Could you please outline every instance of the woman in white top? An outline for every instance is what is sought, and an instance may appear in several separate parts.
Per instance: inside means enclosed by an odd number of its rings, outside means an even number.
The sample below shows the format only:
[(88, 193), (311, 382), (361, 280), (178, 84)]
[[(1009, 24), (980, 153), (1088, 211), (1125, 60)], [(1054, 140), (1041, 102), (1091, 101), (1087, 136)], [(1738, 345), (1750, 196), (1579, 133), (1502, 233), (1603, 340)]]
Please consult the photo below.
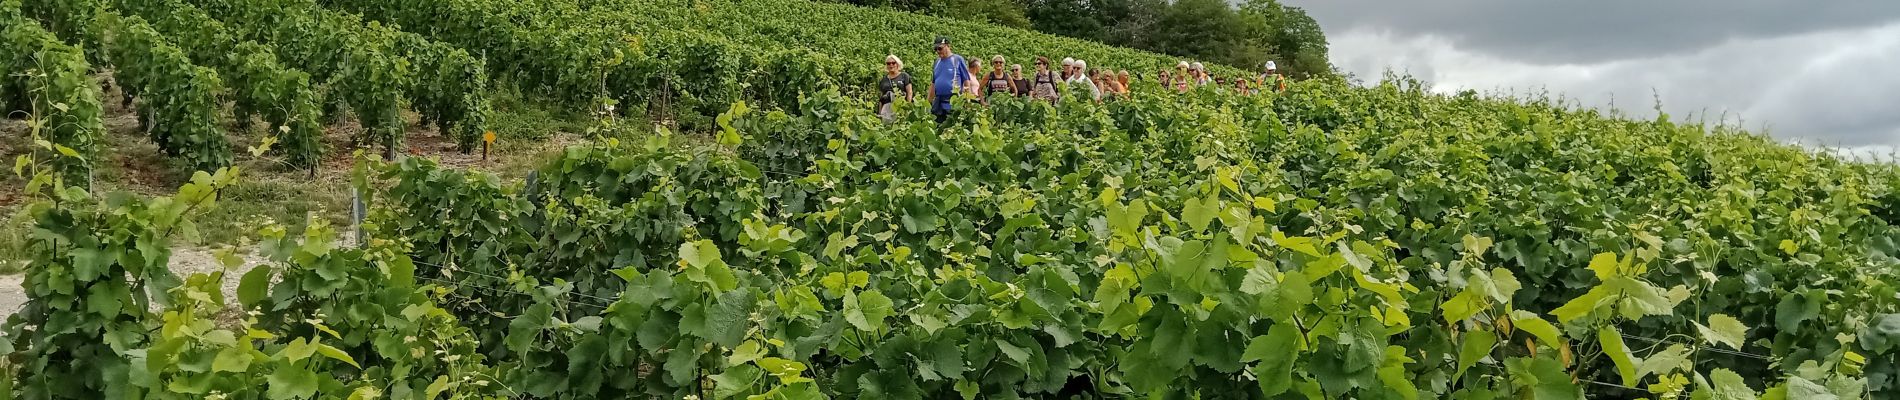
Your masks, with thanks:
[(1193, 74), (1191, 65), (1185, 61), (1179, 61), (1176, 66), (1176, 70), (1173, 76), (1172, 86), (1175, 91), (1184, 93), (1190, 90), (1195, 79), (1195, 75)]
[(1087, 63), (1083, 60), (1077, 59), (1074, 63), (1074, 72), (1067, 82), (1073, 86), (1086, 86), (1094, 100), (1101, 100), (1101, 90), (1089, 76), (1087, 72)]

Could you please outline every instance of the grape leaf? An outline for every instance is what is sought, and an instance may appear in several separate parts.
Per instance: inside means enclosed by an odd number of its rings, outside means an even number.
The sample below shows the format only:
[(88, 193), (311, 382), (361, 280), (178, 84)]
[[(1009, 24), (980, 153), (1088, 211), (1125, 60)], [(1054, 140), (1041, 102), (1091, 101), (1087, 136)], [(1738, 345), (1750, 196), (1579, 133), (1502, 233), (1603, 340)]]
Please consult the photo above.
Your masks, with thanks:
[(1734, 318), (1720, 313), (1709, 316), (1709, 325), (1695, 324), (1704, 339), (1712, 344), (1725, 344), (1734, 349), (1740, 350), (1746, 338), (1747, 327)]
[(1205, 231), (1220, 209), (1220, 203), (1217, 198), (1211, 196), (1203, 198), (1187, 200), (1181, 217), (1196, 231)]
[(747, 391), (764, 376), (764, 371), (751, 365), (738, 365), (725, 369), (722, 373), (711, 376), (713, 383), (713, 398), (718, 399), (724, 399), (738, 395)]
[(1467, 370), (1489, 354), (1498, 340), (1497, 336), (1489, 331), (1483, 330), (1475, 330), (1464, 335), (1457, 361), (1457, 367), (1453, 376), (1454, 381), (1458, 380)]
[(858, 294), (847, 293), (844, 299), (844, 310), (847, 321), (857, 328), (864, 331), (874, 331), (880, 328), (884, 319), (893, 313), (893, 301), (874, 289)]
[(1637, 368), (1637, 373), (1639, 377), (1652, 375), (1663, 376), (1671, 372), (1679, 370), (1692, 370), (1689, 350), (1681, 344), (1672, 344), (1666, 349), (1654, 352), (1647, 357), (1642, 359)]
[(1797, 292), (1790, 292), (1782, 297), (1776, 308), (1775, 320), (1777, 329), (1783, 332), (1798, 332), (1802, 323), (1818, 316), (1822, 308), (1821, 299), (1811, 293)]
[(781, 383), (788, 384), (811, 381), (811, 379), (803, 377), (802, 374), (807, 368), (805, 364), (799, 362), (776, 357), (766, 357), (755, 361), (763, 370), (780, 379)]
[(1477, 294), (1468, 289), (1449, 299), (1441, 306), (1443, 317), (1447, 323), (1456, 323), (1471, 318), (1484, 308), (1482, 301)]
[(217, 372), (244, 372), (248, 370), (252, 360), (252, 356), (243, 349), (236, 347), (228, 347), (219, 351), (215, 357), (212, 366), (212, 371)]
[(1520, 310), (1514, 310), (1511, 315), (1512, 324), (1518, 329), (1531, 334), (1546, 345), (1554, 347), (1559, 346), (1562, 342), (1563, 334), (1553, 325), (1532, 313)]
[(1619, 269), (1620, 265), (1614, 253), (1605, 252), (1594, 255), (1587, 267), (1593, 271), (1598, 279), (1606, 282), (1613, 278), (1621, 276)]
[(1612, 289), (1606, 285), (1597, 285), (1584, 294), (1579, 296), (1550, 312), (1552, 316), (1556, 317), (1560, 323), (1566, 323), (1589, 314), (1601, 306), (1608, 296), (1612, 295)]
[(1259, 382), (1260, 387), (1266, 396), (1273, 396), (1284, 392), (1291, 388), (1293, 368), (1299, 352), (1298, 329), (1289, 323), (1279, 323), (1272, 326), (1266, 335), (1255, 337), (1249, 345), (1241, 360), (1245, 362), (1259, 361), (1251, 371)]
[(260, 264), (249, 271), (242, 277), (236, 291), (239, 303), (247, 307), (253, 307), (267, 296), (267, 291), (272, 270), (269, 264)]
[(1757, 400), (1756, 394), (1748, 385), (1741, 376), (1728, 369), (1717, 369), (1709, 374), (1709, 379), (1700, 386), (1696, 392), (1695, 399), (1718, 400)]
[(1637, 374), (1636, 367), (1633, 357), (1617, 329), (1613, 326), (1605, 325), (1598, 330), (1598, 337), (1603, 353), (1613, 361), (1620, 376), (1624, 386), (1635, 386), (1640, 378)]
[(1787, 399), (1815, 400), (1839, 400), (1839, 397), (1830, 391), (1824, 386), (1807, 379), (1796, 376), (1789, 376), (1787, 382)]
[(306, 398), (315, 395), (319, 385), (317, 373), (306, 369), (289, 365), (281, 365), (266, 379), (268, 388), (267, 397), (273, 400), (282, 400)]

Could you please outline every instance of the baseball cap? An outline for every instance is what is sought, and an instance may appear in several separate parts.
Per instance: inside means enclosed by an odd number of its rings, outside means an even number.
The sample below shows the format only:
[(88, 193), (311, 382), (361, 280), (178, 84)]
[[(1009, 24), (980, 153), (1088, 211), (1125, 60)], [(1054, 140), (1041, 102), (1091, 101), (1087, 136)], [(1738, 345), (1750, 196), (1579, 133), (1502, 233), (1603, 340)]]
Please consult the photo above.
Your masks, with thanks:
[(934, 46), (941, 46), (950, 45), (950, 39), (946, 36), (938, 36), (934, 41)]

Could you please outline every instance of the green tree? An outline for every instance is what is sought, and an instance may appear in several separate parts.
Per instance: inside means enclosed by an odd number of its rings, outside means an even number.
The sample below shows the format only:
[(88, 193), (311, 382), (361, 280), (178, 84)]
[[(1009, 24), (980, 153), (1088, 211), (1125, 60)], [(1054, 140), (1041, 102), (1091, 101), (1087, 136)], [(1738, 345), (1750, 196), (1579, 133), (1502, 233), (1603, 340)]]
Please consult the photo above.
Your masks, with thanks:
[(1097, 0), (1092, 3), (1106, 25), (1102, 38), (1104, 43), (1119, 46), (1143, 49), (1154, 49), (1157, 42), (1154, 33), (1155, 28), (1169, 8), (1169, 4), (1163, 0)]
[(1155, 30), (1156, 43), (1157, 47), (1150, 50), (1206, 61), (1235, 65), (1246, 65), (1238, 62), (1249, 50), (1245, 40), (1246, 28), (1240, 16), (1222, 0), (1178, 0), (1168, 10)]
[[(1319, 24), (1302, 9), (1285, 5), (1276, 0), (1251, 0), (1240, 6), (1239, 13), (1246, 22), (1250, 47), (1265, 50), (1262, 54), (1270, 59), (1278, 62), (1283, 73), (1298, 77), (1330, 74), (1331, 69), (1328, 60), (1328, 43)], [(1234, 65), (1257, 68), (1265, 59), (1254, 62)]]
[(1100, 20), (1088, 1), (1084, 0), (1030, 0), (1027, 4), (1027, 13), (1035, 30), (1046, 33), (1071, 37), (1086, 40), (1103, 41), (1104, 22)]

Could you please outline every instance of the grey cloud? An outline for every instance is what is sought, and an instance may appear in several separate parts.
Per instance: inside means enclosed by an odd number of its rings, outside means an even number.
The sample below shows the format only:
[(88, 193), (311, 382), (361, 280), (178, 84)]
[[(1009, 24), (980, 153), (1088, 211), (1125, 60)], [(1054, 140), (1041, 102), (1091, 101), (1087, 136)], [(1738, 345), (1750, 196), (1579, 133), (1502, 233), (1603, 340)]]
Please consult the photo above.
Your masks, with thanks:
[(1615, 107), (1637, 118), (1653, 117), (1653, 95), (1661, 98), (1663, 109), (1678, 118), (1694, 115), (1697, 119), (1739, 121), (1754, 130), (1766, 125), (1776, 137), (1795, 142), (1833, 146), (1889, 148), (1900, 143), (1900, 93), (1900, 60), (1900, 22), (1872, 27), (1812, 31), (1800, 34), (1724, 41), (1664, 54), (1580, 63), (1549, 64), (1468, 47), (1465, 43), (1439, 34), (1421, 34), (1372, 26), (1329, 32), (1335, 65), (1362, 78), (1376, 79), (1386, 69), (1407, 73), (1433, 83), (1438, 91), (1473, 89), (1521, 93), (1549, 90), (1589, 107)]
[(1830, 30), (1865, 28), (1900, 19), (1900, 1), (1888, 0), (1609, 0), (1587, 1), (1559, 0), (1284, 0), (1289, 4), (1305, 8), (1329, 33), (1370, 28), (1388, 30), (1401, 35), (1436, 35), (1453, 41), (1459, 48), (1539, 63), (1590, 63), (1608, 59), (1640, 58), (1689, 51), (1729, 41), (1768, 38)]

